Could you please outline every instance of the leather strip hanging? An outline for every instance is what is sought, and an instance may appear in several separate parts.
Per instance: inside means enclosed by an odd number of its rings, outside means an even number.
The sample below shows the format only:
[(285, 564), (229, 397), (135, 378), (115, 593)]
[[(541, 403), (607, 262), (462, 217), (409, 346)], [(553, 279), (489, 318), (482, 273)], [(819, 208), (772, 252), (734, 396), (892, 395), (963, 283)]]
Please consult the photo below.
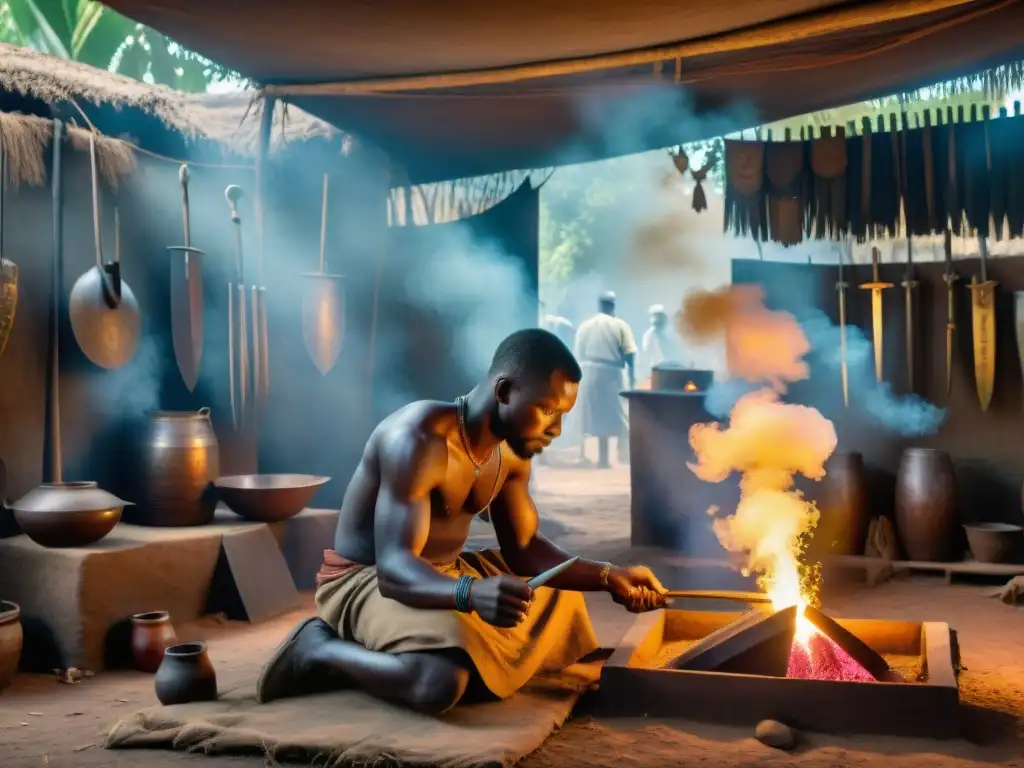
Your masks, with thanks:
[(808, 219), (808, 235), (812, 230), (817, 239), (833, 238), (837, 239), (845, 235), (848, 230), (848, 221), (846, 207), (846, 180), (845, 175), (847, 163), (845, 133), (844, 128), (839, 128), (835, 136), (827, 135), (811, 141), (810, 155), (813, 178), (814, 216)]
[(957, 136), (958, 154), (963, 160), (964, 209), (967, 223), (981, 237), (989, 237), (989, 228), (990, 208), (985, 125), (977, 120), (976, 114), (971, 114), (972, 121), (958, 126)]
[(850, 235), (860, 242), (866, 241), (868, 214), (870, 210), (870, 167), (866, 176), (864, 161), (865, 148), (871, 145), (865, 143), (864, 138), (852, 132), (846, 139), (847, 168), (846, 173), (846, 196), (848, 208), (847, 215)]
[(872, 238), (896, 237), (899, 229), (900, 209), (900, 197), (897, 172), (898, 156), (895, 152), (891, 135), (881, 129), (881, 120), (879, 120), (879, 130), (871, 135), (871, 221), (870, 234)]
[(700, 213), (708, 208), (706, 195), (703, 185), (708, 175), (716, 163), (717, 158), (713, 156), (708, 158), (703, 167), (697, 170), (691, 169), (690, 173), (695, 183), (693, 195), (692, 208), (695, 212)]
[(1022, 142), (1022, 137), (1012, 133), (1014, 127), (1012, 121), (1004, 115), (990, 122), (989, 129), (991, 153), (990, 188), (990, 203), (993, 233), (996, 240), (1001, 240), (1007, 219), (1009, 194), (1009, 189), (1011, 182), (1010, 171), (1012, 164), (1013, 144)]
[(902, 138), (902, 155), (900, 159), (901, 175), (900, 183), (903, 200), (906, 232), (906, 236), (925, 236), (930, 234), (925, 162), (924, 131), (919, 128), (904, 128), (903, 132), (894, 134), (894, 137)]
[(763, 143), (758, 141), (725, 140), (726, 168), (725, 220), (724, 229), (742, 237), (748, 235), (760, 242), (766, 240), (768, 235), (764, 181), (765, 148)]
[(1009, 229), (1010, 237), (1024, 237), (1024, 139), (1024, 116), (1016, 116), (1008, 119), (1008, 132), (1017, 139), (1010, 141), (1004, 162), (1007, 166), (1006, 218)]
[(774, 241), (789, 247), (803, 241), (805, 215), (810, 185), (810, 181), (805, 160), (806, 146), (805, 142), (769, 142), (766, 146), (766, 158), (765, 162), (767, 182), (769, 227), (770, 238)]
[(951, 180), (949, 176), (949, 142), (950, 126), (942, 122), (940, 117), (940, 121), (931, 127), (931, 174), (933, 182), (933, 191), (935, 224), (937, 232), (944, 232), (949, 225), (950, 218), (948, 200), (950, 189)]

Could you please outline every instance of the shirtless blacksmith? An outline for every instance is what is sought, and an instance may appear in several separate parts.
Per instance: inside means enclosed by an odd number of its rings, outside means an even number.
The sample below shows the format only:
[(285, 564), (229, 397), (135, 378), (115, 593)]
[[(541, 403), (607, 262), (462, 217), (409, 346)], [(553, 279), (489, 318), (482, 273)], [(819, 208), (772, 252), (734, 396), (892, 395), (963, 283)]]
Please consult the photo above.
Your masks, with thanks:
[[(424, 400), (410, 404), (385, 419), (372, 434), (343, 500), (333, 551), (327, 551), (317, 579), (316, 601), (319, 617), (302, 621), (279, 647), (258, 680), (260, 702), (349, 686), (429, 714), (451, 709), (467, 692), (507, 698), (538, 672), (562, 669), (598, 648), (581, 592), (605, 591), (634, 613), (662, 607), (665, 590), (647, 567), (622, 567), (581, 559), (545, 586), (532, 591), (524, 581), (570, 558), (538, 532), (538, 514), (529, 491), (531, 460), (560, 435), (562, 417), (574, 406), (582, 371), (570, 351), (555, 335), (537, 328), (516, 332), (499, 344), (486, 379), (454, 404)], [(487, 510), (500, 547), (497, 551), (463, 552), (473, 517)]]

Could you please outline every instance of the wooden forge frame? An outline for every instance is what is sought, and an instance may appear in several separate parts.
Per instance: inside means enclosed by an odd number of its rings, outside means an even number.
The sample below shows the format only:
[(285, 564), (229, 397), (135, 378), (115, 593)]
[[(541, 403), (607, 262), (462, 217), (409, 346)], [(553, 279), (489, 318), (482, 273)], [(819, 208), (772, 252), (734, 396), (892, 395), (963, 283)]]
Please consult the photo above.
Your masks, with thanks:
[(602, 669), (597, 705), (599, 713), (614, 716), (643, 716), (672, 717), (721, 723), (751, 725), (763, 719), (774, 719), (800, 729), (830, 733), (869, 733), (938, 738), (959, 738), (959, 696), (951, 631), (946, 623), (850, 619), (834, 620), (879, 654), (895, 654), (922, 657), (927, 680), (913, 683), (828, 681), (789, 678), (782, 676), (652, 667), (651, 661), (665, 643), (681, 640), (699, 641), (739, 620), (750, 621), (746, 614), (668, 609), (640, 615)]

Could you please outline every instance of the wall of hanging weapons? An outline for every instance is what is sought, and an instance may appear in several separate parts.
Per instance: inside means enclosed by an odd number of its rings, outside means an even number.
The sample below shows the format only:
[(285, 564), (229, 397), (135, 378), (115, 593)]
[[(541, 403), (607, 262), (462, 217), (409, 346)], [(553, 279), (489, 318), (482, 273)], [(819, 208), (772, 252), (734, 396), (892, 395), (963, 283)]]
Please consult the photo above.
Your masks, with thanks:
[[(1004, 108), (993, 118), (988, 107), (959, 108), (879, 117), (874, 125), (866, 118), (858, 135), (855, 124), (833, 130), (826, 127), (819, 138), (782, 142), (735, 140), (725, 141), (726, 182), (725, 231), (794, 246), (806, 238), (842, 240), (846, 254), (840, 254), (836, 285), (841, 339), (843, 402), (849, 402), (846, 348), (847, 283), (843, 261), (852, 263), (850, 243), (890, 238), (905, 239), (906, 265), (900, 285), (904, 295), (906, 376), (909, 391), (916, 391), (914, 361), (916, 356), (915, 333), (919, 283), (915, 276), (913, 237), (943, 234), (945, 246), (946, 329), (945, 376), (947, 398), (952, 384), (953, 355), (958, 323), (955, 294), (958, 277), (953, 268), (952, 235), (978, 237), (978, 267), (967, 286), (971, 296), (971, 336), (977, 393), (982, 410), (987, 411), (992, 399), (996, 362), (996, 281), (989, 279), (987, 240), (1024, 237), (1024, 118), (1018, 101), (1011, 114)], [(870, 293), (875, 376), (883, 381), (883, 305), (885, 292), (897, 285), (879, 278), (879, 250), (874, 248), (871, 279), (857, 286)], [(1018, 323), (1024, 323), (1024, 290), (1014, 295)], [(1024, 365), (1024, 346), (1017, 340)]]

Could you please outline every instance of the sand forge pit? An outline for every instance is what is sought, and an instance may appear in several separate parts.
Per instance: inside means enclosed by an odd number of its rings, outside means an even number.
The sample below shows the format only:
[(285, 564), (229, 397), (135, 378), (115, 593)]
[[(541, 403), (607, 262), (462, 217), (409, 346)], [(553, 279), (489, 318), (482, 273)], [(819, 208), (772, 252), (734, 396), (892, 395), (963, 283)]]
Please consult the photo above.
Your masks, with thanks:
[(795, 606), (779, 611), (752, 611), (746, 614), (680, 610), (666, 610), (640, 616), (603, 668), (599, 710), (610, 715), (645, 715), (682, 718), (730, 724), (752, 724), (764, 719), (775, 719), (803, 729), (831, 733), (870, 733), (947, 738), (959, 736), (959, 698), (952, 633), (945, 623), (851, 619), (834, 620), (813, 608), (806, 609), (801, 619)]

